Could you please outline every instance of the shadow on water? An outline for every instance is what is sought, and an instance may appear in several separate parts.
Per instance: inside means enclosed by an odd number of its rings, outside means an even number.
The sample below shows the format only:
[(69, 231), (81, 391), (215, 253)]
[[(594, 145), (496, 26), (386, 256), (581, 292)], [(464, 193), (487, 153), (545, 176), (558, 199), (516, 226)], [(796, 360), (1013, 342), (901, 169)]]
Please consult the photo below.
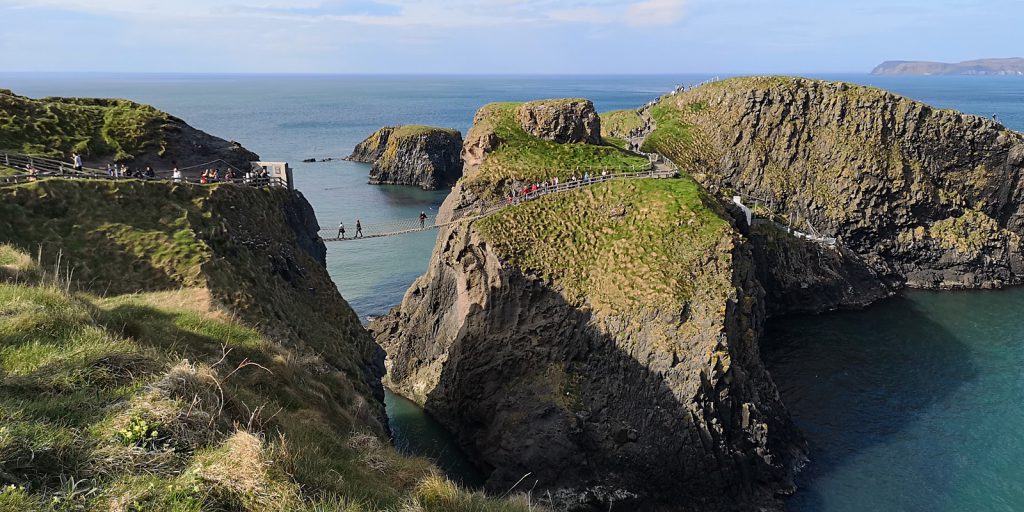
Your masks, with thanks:
[(469, 460), (460, 448), (454, 437), (415, 403), (386, 389), (385, 394), (385, 404), (396, 447), (401, 452), (427, 458), (435, 462), (445, 473), (451, 479), (466, 487), (477, 489), (482, 488), (486, 478)]
[(953, 318), (956, 308), (945, 307), (935, 294), (914, 293), (880, 303), (865, 310), (770, 320), (763, 350), (765, 362), (792, 416), (809, 441), (811, 459), (797, 480), (800, 489), (787, 505), (792, 511), (937, 510), (947, 508), (946, 491), (954, 484), (957, 450), (935, 448), (944, 441), (956, 442), (957, 432), (934, 433), (944, 425), (932, 425), (950, 408), (958, 408), (960, 390), (979, 378), (979, 369)]

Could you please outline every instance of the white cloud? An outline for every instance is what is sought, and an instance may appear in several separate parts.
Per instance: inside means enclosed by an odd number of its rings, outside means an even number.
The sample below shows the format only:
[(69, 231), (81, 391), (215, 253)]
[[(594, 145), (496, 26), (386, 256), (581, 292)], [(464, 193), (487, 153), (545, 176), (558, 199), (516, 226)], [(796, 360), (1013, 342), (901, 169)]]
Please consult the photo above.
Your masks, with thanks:
[[(144, 0), (0, 0), (0, 8), (9, 7), (24, 9), (40, 8), (59, 9), (91, 14), (150, 19), (157, 17), (173, 20), (215, 18), (256, 18), (310, 23), (335, 22), (369, 26), (418, 26), (444, 28), (454, 27), (549, 23), (561, 23), (601, 25), (624, 23), (636, 26), (673, 24), (683, 17), (686, 0), (634, 0), (630, 2), (615, 0), (374, 0), (358, 2), (331, 0)], [(387, 14), (367, 14), (358, 8), (368, 4), (377, 4), (395, 12)], [(354, 6), (351, 13), (338, 14), (338, 10), (350, 5)]]
[(689, 3), (688, 0), (645, 0), (628, 6), (625, 20), (630, 24), (636, 26), (661, 26), (672, 25), (680, 21), (684, 16)]

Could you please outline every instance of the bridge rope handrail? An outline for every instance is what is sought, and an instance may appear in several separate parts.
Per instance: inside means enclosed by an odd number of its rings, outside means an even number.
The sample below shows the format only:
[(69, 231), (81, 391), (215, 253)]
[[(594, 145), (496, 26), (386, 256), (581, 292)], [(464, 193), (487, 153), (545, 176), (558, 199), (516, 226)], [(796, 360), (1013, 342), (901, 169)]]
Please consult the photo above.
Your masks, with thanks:
[(388, 237), (442, 228), (458, 223), (476, 220), (490, 215), (506, 208), (534, 200), (552, 194), (570, 191), (613, 180), (636, 179), (669, 178), (678, 175), (678, 171), (649, 169), (645, 171), (627, 172), (593, 176), (588, 179), (578, 179), (540, 187), (528, 194), (486, 203), (479, 203), (454, 210), (455, 219), (438, 225), (436, 216), (426, 221), (421, 225), (419, 219), (415, 219), (367, 223), (361, 222), (363, 236), (356, 238), (355, 224), (345, 224), (346, 233), (344, 238), (339, 237), (337, 229), (325, 228), (320, 229), (321, 237), (325, 242), (336, 242)]
[[(223, 178), (213, 182), (204, 183), (200, 177), (182, 176), (176, 179), (172, 176), (173, 171), (156, 171), (154, 177), (122, 176), (110, 176), (106, 170), (83, 167), (81, 171), (76, 170), (69, 163), (44, 157), (8, 152), (3, 152), (0, 158), (0, 165), (20, 171), (34, 170), (34, 172), (5, 176), (0, 176), (0, 186), (22, 184), (46, 178), (73, 179), (131, 180), (152, 181), (167, 181), (179, 183), (202, 184), (230, 183), (260, 187), (288, 187), (286, 180), (278, 177), (261, 177), (254, 174), (246, 177), (245, 173), (221, 159), (177, 170), (180, 171), (198, 168), (220, 162), (237, 171), (243, 173), (242, 177), (229, 180)], [(251, 172), (255, 173), (256, 169), (255, 164)]]
[(775, 213), (773, 212), (768, 200), (737, 192), (735, 195), (745, 200), (750, 201), (753, 207), (759, 205), (769, 210), (769, 215), (759, 214), (755, 210), (753, 224), (770, 224), (777, 228), (782, 230), (795, 237), (808, 240), (831, 247), (837, 246), (838, 240), (836, 237), (830, 237), (823, 235), (814, 228), (809, 219), (805, 216), (804, 220), (808, 227), (810, 233), (806, 233), (798, 230), (789, 223), (785, 224), (779, 222), (775, 220)]

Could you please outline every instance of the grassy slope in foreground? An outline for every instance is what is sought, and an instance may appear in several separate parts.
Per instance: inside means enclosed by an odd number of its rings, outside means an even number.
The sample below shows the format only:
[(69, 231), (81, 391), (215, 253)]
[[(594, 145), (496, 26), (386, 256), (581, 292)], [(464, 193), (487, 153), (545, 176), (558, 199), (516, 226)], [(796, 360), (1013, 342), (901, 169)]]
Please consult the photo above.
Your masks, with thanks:
[[(0, 238), (10, 243), (0, 253), (0, 331), (0, 488), (0, 510), (45, 510), (55, 503), (67, 509), (183, 510), (522, 510), (514, 501), (497, 502), (461, 491), (442, 479), (428, 462), (400, 456), (384, 442), (364, 379), (370, 341), (315, 260), (298, 247), (284, 210), (295, 207), (285, 191), (265, 191), (233, 186), (210, 187), (49, 180), (4, 189)], [(75, 284), (54, 286), (42, 270), (52, 268), (59, 255), (74, 268)], [(46, 265), (33, 263), (38, 246)]]
[(579, 191), (554, 195), (502, 211), (478, 222), (478, 226), (500, 255), (517, 268), (536, 272), (560, 284), (569, 299), (580, 305), (585, 301), (600, 312), (630, 312), (644, 309), (675, 308), (691, 299), (697, 289), (706, 286), (730, 286), (729, 282), (717, 283), (701, 282), (701, 276), (725, 274), (703, 272), (703, 267), (729, 255), (720, 245), (731, 229), (712, 199), (689, 177), (670, 180), (628, 180), (595, 185)]
[(170, 120), (169, 115), (152, 107), (125, 100), (59, 98), (29, 99), (0, 88), (0, 148), (17, 152), (61, 158), (75, 151), (91, 158), (111, 156), (117, 161), (128, 160), (147, 149), (161, 155), (166, 142), (161, 127)]
[(547, 180), (557, 176), (562, 180), (588, 172), (622, 172), (646, 169), (649, 165), (647, 159), (610, 145), (602, 146), (581, 143), (573, 144), (560, 144), (535, 137), (521, 128), (515, 118), (515, 110), (522, 103), (495, 103), (484, 106), (478, 115), (474, 131), (491, 130), (500, 141), (499, 145), (487, 158), (478, 170), (464, 180), (468, 187), (478, 193), (497, 195), (505, 193), (502, 187), (509, 182), (518, 181), (530, 183)]

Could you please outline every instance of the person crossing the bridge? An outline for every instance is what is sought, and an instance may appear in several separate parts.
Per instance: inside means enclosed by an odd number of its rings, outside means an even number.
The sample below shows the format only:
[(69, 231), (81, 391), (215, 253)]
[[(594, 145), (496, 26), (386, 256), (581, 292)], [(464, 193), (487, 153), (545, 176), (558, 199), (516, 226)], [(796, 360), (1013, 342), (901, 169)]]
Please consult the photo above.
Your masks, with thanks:
[(355, 238), (362, 238), (363, 236), (361, 221), (357, 218), (356, 225), (356, 229)]
[(338, 230), (338, 238), (339, 238), (343, 240), (347, 237), (345, 237), (346, 231), (345, 226), (343, 221), (339, 223)]
[(425, 212), (426, 211), (421, 211), (420, 216), (419, 214), (420, 229), (424, 229), (425, 227), (425, 222), (428, 218)]

